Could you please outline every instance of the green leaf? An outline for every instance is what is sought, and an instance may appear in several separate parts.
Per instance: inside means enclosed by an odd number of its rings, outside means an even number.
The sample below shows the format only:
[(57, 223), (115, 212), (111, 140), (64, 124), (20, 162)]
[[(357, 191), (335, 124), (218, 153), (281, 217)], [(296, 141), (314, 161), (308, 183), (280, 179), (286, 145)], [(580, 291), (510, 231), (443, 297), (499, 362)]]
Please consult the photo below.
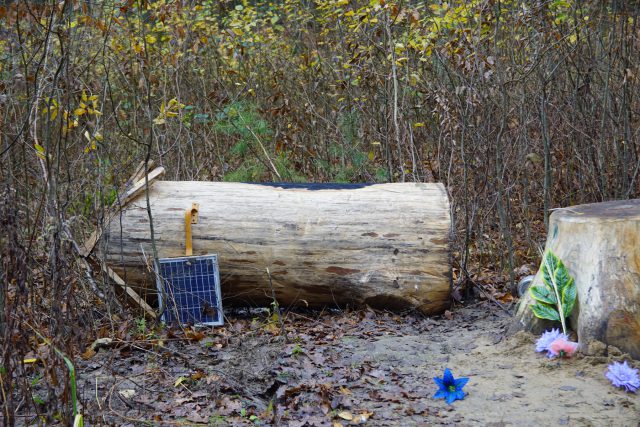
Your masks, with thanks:
[(559, 259), (556, 265), (556, 269), (554, 272), (554, 278), (558, 287), (558, 291), (561, 295), (564, 289), (572, 279), (571, 278), (566, 267), (564, 265)]
[(563, 311), (566, 317), (568, 317), (573, 309), (577, 295), (577, 288), (573, 278), (570, 278), (569, 282), (564, 288), (562, 292), (561, 299), (562, 301)]
[(553, 290), (552, 276), (555, 278), (554, 274), (557, 268), (559, 260), (551, 251), (548, 251), (542, 263), (542, 269), (541, 267), (542, 274), (543, 283)]
[(548, 304), (553, 305), (557, 304), (557, 300), (555, 294), (552, 289), (545, 286), (536, 286), (530, 288), (530, 293), (533, 298), (538, 301), (544, 303)]
[(567, 268), (559, 258), (549, 250), (544, 256), (540, 271), (542, 276), (543, 286), (538, 286), (530, 288), (530, 293), (535, 302), (531, 307), (534, 314), (538, 318), (561, 321), (563, 329), (566, 333), (565, 318), (569, 317), (574, 307), (577, 295), (576, 286), (574, 280), (570, 275)]
[(537, 303), (533, 305), (532, 304), (531, 308), (535, 316), (542, 319), (546, 319), (554, 321), (559, 321), (560, 317), (559, 313), (553, 308), (549, 306)]
[(81, 414), (77, 414), (74, 418), (74, 420), (73, 427), (84, 427), (83, 415)]

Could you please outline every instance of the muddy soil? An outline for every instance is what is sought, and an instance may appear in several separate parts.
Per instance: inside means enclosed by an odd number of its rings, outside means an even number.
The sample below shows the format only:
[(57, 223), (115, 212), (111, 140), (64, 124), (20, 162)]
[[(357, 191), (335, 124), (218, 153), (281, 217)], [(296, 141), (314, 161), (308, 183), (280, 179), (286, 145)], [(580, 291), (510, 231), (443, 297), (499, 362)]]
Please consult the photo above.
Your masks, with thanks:
[[(612, 387), (604, 376), (608, 362), (625, 357), (612, 351), (609, 356), (579, 356), (565, 360), (552, 360), (534, 352), (535, 337), (522, 332), (507, 338), (505, 332), (512, 319), (503, 311), (488, 303), (454, 309), (448, 316), (433, 318), (372, 312), (288, 313), (284, 323), (265, 315), (231, 317), (226, 327), (214, 329), (148, 333), (145, 340), (115, 340), (82, 363), (79, 372), (82, 401), (90, 425), (249, 425), (318, 426), (358, 425), (377, 426), (447, 425), (466, 426), (638, 426), (640, 421), (640, 397)], [(466, 399), (449, 404), (432, 398), (437, 388), (432, 379), (448, 367), (456, 377), (469, 376)]]

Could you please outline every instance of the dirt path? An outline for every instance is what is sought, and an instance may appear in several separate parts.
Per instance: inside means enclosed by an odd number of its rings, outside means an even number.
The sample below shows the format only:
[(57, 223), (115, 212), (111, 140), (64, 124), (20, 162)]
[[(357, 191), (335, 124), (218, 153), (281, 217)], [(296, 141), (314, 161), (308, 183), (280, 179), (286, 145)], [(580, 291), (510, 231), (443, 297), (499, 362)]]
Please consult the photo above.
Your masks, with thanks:
[[(552, 360), (534, 352), (535, 337), (529, 334), (521, 333), (506, 339), (502, 335), (510, 319), (482, 309), (464, 309), (455, 313), (452, 322), (441, 321), (436, 328), (426, 334), (385, 337), (369, 342), (360, 339), (344, 346), (353, 346), (353, 360), (374, 360), (376, 365), (389, 367), (388, 372), (412, 382), (423, 384), (424, 398), (417, 400), (426, 410), (417, 416), (403, 417), (384, 409), (384, 405), (373, 403), (369, 405), (382, 425), (400, 423), (407, 425), (424, 423), (428, 424), (540, 426), (565, 425), (596, 426), (640, 426), (640, 399), (635, 395), (622, 392), (612, 387), (604, 376), (608, 359), (604, 357), (579, 357), (568, 360)], [(440, 375), (446, 366), (457, 376), (471, 377), (465, 391), (469, 393), (466, 398), (449, 406), (442, 400), (434, 400), (430, 398), (435, 390), (431, 376)]]
[[(240, 425), (329, 426), (357, 424), (375, 426), (398, 425), (569, 426), (638, 426), (640, 419), (640, 397), (613, 388), (604, 376), (607, 361), (614, 358), (581, 356), (568, 360), (551, 360), (534, 352), (534, 336), (522, 333), (506, 338), (504, 332), (511, 319), (503, 312), (485, 304), (455, 310), (451, 318), (430, 319), (364, 312), (309, 315), (291, 314), (284, 323), (289, 343), (282, 340), (280, 324), (266, 318), (232, 319), (231, 326), (189, 336), (193, 342), (165, 337), (162, 347), (127, 346), (101, 351), (86, 362), (80, 375), (86, 412), (103, 414), (92, 419), (92, 423), (175, 425)], [(457, 376), (468, 376), (467, 397), (450, 405), (432, 398), (437, 389), (431, 377), (440, 376), (446, 366)]]

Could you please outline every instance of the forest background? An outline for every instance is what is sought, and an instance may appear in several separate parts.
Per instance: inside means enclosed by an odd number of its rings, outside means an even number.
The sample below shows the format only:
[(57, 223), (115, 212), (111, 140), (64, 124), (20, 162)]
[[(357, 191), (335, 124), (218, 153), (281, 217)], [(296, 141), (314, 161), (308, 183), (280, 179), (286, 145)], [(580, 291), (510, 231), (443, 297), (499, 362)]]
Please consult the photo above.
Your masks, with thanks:
[[(20, 402), (16, 390), (29, 388), (11, 373), (23, 368), (22, 359), (43, 337), (71, 356), (94, 330), (78, 326), (94, 324), (97, 314), (121, 309), (103, 278), (91, 279), (75, 261), (74, 241), (82, 241), (104, 218), (105, 207), (117, 204), (118, 191), (141, 160), (165, 166), (169, 180), (324, 182), (444, 182), (451, 198), (455, 229), (453, 278), (457, 296), (477, 286), (507, 302), (519, 276), (535, 271), (550, 209), (582, 203), (637, 197), (640, 190), (639, 11), (638, 1), (524, 0), (476, 0), (463, 2), (359, 0), (203, 1), (67, 0), (52, 2), (0, 2), (0, 209), (2, 374), (5, 409)], [(61, 361), (52, 361), (51, 369), (65, 369)], [(95, 291), (107, 294), (98, 303)]]

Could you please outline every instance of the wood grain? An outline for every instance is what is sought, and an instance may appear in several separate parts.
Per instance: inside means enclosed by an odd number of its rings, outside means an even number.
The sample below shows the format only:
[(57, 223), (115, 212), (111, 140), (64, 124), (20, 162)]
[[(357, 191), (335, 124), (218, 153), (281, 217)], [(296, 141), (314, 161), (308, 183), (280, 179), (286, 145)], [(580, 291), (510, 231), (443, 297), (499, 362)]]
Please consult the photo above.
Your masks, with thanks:
[[(149, 191), (158, 254), (161, 258), (182, 256), (185, 252), (184, 211), (199, 202), (199, 222), (192, 225), (193, 255), (218, 254), (224, 304), (268, 305), (271, 300), (267, 271), (269, 267), (276, 296), (282, 307), (293, 304), (317, 307), (367, 304), (374, 307), (397, 310), (413, 308), (428, 314), (441, 313), (449, 306), (450, 284), (450, 240), (451, 226), (448, 197), (442, 185), (416, 183), (307, 187), (211, 182), (178, 182), (158, 181)], [(145, 197), (137, 197), (123, 210), (121, 218), (114, 219), (106, 236), (106, 255), (111, 267), (142, 293), (154, 293), (155, 282), (143, 260), (142, 251), (152, 254)]]

